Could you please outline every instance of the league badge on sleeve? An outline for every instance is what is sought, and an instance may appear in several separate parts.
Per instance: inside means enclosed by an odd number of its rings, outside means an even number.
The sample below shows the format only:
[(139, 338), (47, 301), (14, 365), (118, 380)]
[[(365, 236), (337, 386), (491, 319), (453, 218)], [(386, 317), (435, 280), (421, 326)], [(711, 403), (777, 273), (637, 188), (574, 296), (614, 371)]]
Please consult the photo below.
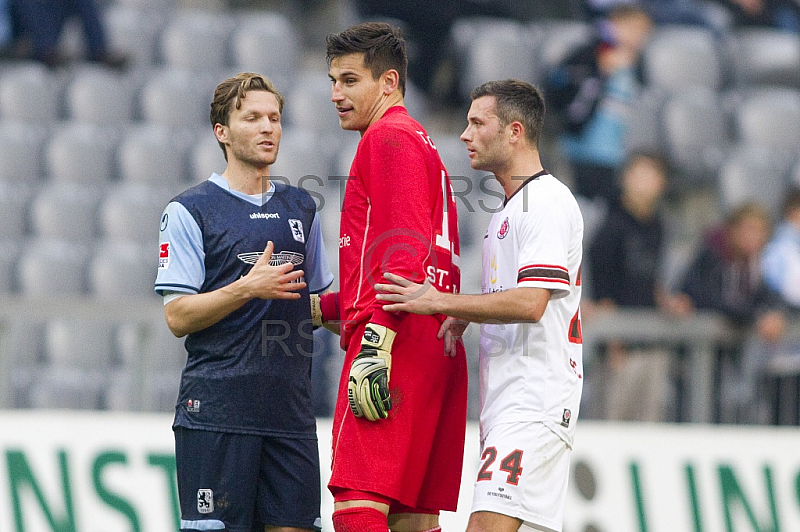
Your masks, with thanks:
[(159, 250), (159, 264), (158, 269), (168, 269), (170, 261), (170, 242), (161, 242)]
[(293, 238), (297, 241), (301, 243), (305, 243), (305, 239), (303, 229), (302, 221), (295, 219), (288, 219)]

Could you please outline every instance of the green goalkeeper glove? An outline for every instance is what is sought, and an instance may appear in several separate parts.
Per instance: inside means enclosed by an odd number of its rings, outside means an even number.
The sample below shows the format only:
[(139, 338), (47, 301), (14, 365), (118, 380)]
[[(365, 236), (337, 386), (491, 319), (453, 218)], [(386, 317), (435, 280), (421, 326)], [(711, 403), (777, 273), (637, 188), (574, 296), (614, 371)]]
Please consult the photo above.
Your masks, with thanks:
[(391, 348), (396, 332), (384, 326), (370, 323), (366, 327), (361, 345), (361, 350), (352, 363), (349, 375), (348, 386), (348, 398), (350, 407), (356, 417), (364, 417), (371, 422), (388, 417), (388, 411), (392, 409), (392, 404), (389, 391), (389, 381), (391, 369)]

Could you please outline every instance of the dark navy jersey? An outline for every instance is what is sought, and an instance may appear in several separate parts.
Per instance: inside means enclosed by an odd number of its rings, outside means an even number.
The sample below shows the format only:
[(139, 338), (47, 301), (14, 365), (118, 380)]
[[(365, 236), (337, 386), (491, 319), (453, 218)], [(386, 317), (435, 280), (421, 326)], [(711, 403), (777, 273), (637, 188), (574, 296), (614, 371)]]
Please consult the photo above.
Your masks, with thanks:
[(182, 376), (174, 425), (190, 428), (253, 434), (316, 438), (310, 388), (311, 358), (316, 347), (310, 321), (309, 292), (323, 292), (334, 281), (327, 262), (313, 199), (303, 190), (274, 182), (265, 195), (250, 196), (230, 189), (224, 178), (215, 174), (210, 179), (180, 194), (169, 203), (161, 218), (159, 270), (154, 289), (162, 295), (174, 292), (190, 294), (211, 292), (228, 285), (248, 273), (270, 240), (275, 244), (271, 264), (291, 263), (304, 271), (308, 286), (297, 300), (271, 300), (253, 299), (212, 326), (188, 335), (185, 342), (188, 358)]

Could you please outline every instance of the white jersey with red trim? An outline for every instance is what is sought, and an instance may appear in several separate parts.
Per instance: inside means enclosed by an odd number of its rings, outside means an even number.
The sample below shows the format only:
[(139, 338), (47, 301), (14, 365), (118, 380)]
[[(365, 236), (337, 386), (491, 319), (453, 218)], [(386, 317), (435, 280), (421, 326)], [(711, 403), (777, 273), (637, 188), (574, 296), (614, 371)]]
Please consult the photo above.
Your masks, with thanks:
[(578, 413), (583, 381), (582, 348), (579, 304), (581, 293), (580, 270), (582, 255), (583, 220), (577, 202), (568, 188), (545, 171), (530, 177), (492, 218), (483, 244), (482, 293), (490, 293), (521, 287), (545, 288), (553, 292), (540, 322), (507, 324), (487, 322), (481, 325), (480, 345), (481, 425), (482, 439), (491, 427), (497, 424), (520, 421), (542, 421), (571, 447)]

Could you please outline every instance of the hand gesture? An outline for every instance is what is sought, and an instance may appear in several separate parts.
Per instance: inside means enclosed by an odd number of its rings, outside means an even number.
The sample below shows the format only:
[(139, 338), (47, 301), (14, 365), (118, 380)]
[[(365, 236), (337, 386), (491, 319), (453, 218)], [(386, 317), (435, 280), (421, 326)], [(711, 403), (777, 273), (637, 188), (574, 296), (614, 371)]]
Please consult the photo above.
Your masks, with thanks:
[(392, 284), (381, 283), (374, 285), (378, 293), (376, 297), (379, 301), (385, 301), (391, 303), (384, 305), (383, 309), (390, 312), (409, 312), (415, 314), (429, 315), (437, 313), (436, 304), (441, 294), (427, 280), (422, 284), (415, 283), (397, 275), (386, 272), (383, 277)]
[(293, 270), (294, 265), (288, 262), (275, 266), (269, 264), (272, 256), (274, 246), (273, 242), (269, 241), (263, 253), (242, 280), (250, 296), (255, 298), (266, 299), (299, 299), (301, 296), (298, 291), (306, 287), (306, 282), (298, 281), (305, 273), (301, 270)]
[(469, 324), (468, 321), (452, 317), (447, 317), (440, 327), (437, 335), (437, 339), (444, 339), (445, 355), (452, 357), (456, 356), (457, 352), (457, 343), (463, 343), (462, 335)]

